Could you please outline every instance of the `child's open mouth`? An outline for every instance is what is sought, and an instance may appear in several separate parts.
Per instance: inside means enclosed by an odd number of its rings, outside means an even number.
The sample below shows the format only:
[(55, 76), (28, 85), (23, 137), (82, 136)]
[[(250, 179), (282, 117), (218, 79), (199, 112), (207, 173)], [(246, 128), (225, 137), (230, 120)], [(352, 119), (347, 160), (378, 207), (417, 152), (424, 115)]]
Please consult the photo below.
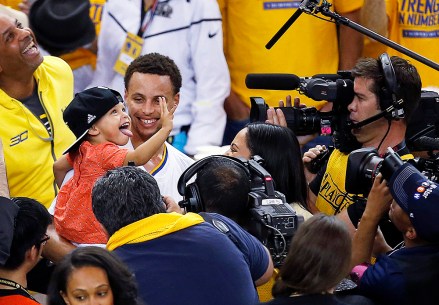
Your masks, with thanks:
[(134, 136), (133, 135), (129, 128), (130, 127), (130, 123), (129, 122), (125, 122), (127, 123), (122, 124), (119, 128), (121, 132), (122, 133), (127, 136), (130, 137)]

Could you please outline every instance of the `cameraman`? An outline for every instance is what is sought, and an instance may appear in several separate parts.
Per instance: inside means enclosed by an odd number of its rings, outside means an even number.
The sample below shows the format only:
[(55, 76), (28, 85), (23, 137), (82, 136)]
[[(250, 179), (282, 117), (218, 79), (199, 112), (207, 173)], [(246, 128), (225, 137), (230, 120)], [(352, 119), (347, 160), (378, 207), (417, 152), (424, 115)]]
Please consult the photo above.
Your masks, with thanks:
[[(198, 203), (196, 208), (194, 208), (194, 212), (199, 212), (205, 220), (213, 223), (212, 219), (217, 220), (218, 215), (213, 213), (217, 213), (227, 217), (233, 220), (239, 225), (247, 230), (251, 231), (251, 221), (249, 198), (249, 194), (251, 190), (251, 175), (247, 168), (245, 168), (243, 162), (241, 167), (238, 161), (226, 156), (212, 156), (201, 160), (193, 164), (187, 171), (191, 171), (196, 177), (195, 181), (185, 187), (185, 201), (192, 197), (197, 199)], [(272, 298), (271, 291), (274, 276), (268, 283), (266, 278), (277, 274), (277, 269), (273, 274), (273, 262), (270, 255), (270, 263), (263, 277), (259, 279), (253, 278), (258, 289), (259, 297), (261, 301), (266, 301)], [(203, 165), (195, 172), (190, 169), (196, 167), (199, 163)], [(192, 177), (184, 177), (186, 181)], [(235, 244), (241, 249), (240, 245), (236, 243)]]
[[(348, 107), (350, 113), (349, 118), (352, 124), (352, 133), (363, 147), (375, 147), (380, 154), (384, 154), (387, 147), (392, 147), (398, 154), (407, 158), (412, 157), (405, 145), (404, 138), (408, 120), (419, 102), (421, 93), (421, 80), (416, 68), (407, 61), (397, 56), (389, 57), (384, 53), (379, 59), (367, 58), (360, 59), (352, 70), (352, 75), (354, 79), (354, 98)], [(337, 214), (350, 228), (352, 234), (365, 208), (364, 200), (358, 200), (358, 194), (348, 194), (345, 190), (346, 169), (348, 157), (348, 153), (343, 153), (338, 149), (333, 149), (325, 166), (315, 175), (306, 170), (306, 174), (309, 184), (309, 189), (307, 201), (309, 209), (315, 213), (319, 211), (330, 215)], [(317, 146), (304, 153), (303, 159), (305, 167), (323, 151), (323, 147)], [(269, 121), (286, 126), (286, 122), (282, 112), (270, 109), (267, 113)], [(390, 106), (394, 106), (394, 110), (388, 111)], [(391, 68), (395, 71), (391, 75)], [(370, 119), (369, 123), (365, 124)]]
[(217, 213), (225, 216), (233, 220), (241, 226), (245, 226), (246, 217), (249, 209), (248, 204), (248, 197), (251, 187), (248, 173), (228, 159), (224, 158), (219, 160), (214, 160), (206, 164), (197, 174), (195, 182), (198, 188), (203, 208), (201, 212)]
[(388, 212), (391, 221), (403, 235), (404, 242), (392, 250), (385, 242), (381, 247), (381, 251), (375, 251), (374, 255), (383, 254), (377, 258), (376, 263), (366, 269), (359, 283), (358, 292), (373, 299), (381, 304), (416, 305), (436, 304), (439, 299), (439, 241), (439, 190), (437, 184), (428, 180), (411, 164), (405, 163), (391, 175), (388, 185), (380, 174), (376, 177), (368, 198), (366, 207), (353, 240), (351, 265), (355, 266), (369, 259), (372, 253), (372, 249), (376, 250), (376, 235), (380, 219)]
[[(235, 228), (245, 227), (249, 212), (248, 197), (251, 189), (250, 176), (248, 172), (244, 169), (244, 165), (238, 166), (239, 159), (235, 161), (227, 157), (221, 157), (213, 156), (200, 160), (189, 167), (182, 175), (178, 183), (178, 189), (196, 174), (196, 178), (194, 182), (185, 185), (184, 199), (179, 205), (192, 204), (191, 211), (198, 213), (208, 222), (212, 223), (215, 227), (228, 236), (246, 257), (249, 255), (247, 246), (240, 241), (240, 237), (244, 234)], [(254, 263), (261, 263), (250, 257), (246, 258), (256, 287), (265, 283), (270, 279), (273, 272), (273, 263), (269, 252), (267, 248), (261, 244), (266, 251), (268, 264), (263, 275), (260, 274), (260, 268)], [(168, 210), (171, 209), (173, 204), (169, 198), (165, 198)], [(214, 223), (219, 223), (228, 229), (226, 233), (222, 230)], [(232, 221), (225, 223), (223, 215), (231, 219), (239, 225), (235, 225)], [(251, 239), (258, 244), (260, 244), (252, 235)]]

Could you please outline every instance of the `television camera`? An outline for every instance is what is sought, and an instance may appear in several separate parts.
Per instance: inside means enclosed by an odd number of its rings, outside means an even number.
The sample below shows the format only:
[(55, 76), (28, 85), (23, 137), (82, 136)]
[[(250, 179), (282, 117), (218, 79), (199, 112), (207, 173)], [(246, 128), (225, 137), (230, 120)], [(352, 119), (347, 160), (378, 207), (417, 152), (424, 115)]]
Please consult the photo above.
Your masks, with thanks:
[(187, 212), (196, 212), (194, 213), (206, 212), (205, 206), (201, 199), (201, 195), (195, 181), (186, 185), (189, 180), (199, 172), (210, 162), (214, 160), (221, 160), (228, 159), (233, 162), (247, 173), (250, 183), (250, 190), (248, 196), (247, 210), (245, 214), (245, 218), (241, 224), (245, 229), (263, 243), (270, 251), (275, 266), (281, 266), (286, 256), (291, 240), (298, 227), (303, 221), (303, 217), (297, 214), (293, 208), (287, 203), (284, 194), (275, 190), (275, 186), (272, 176), (262, 167), (263, 159), (258, 156), (254, 156), (249, 161), (221, 155), (213, 155), (200, 160), (195, 163), (184, 172), (180, 178), (178, 184), (179, 193), (184, 196), (183, 200), (179, 202), (180, 207), (184, 208)]
[[(282, 109), (288, 126), (296, 135), (307, 135), (317, 133), (321, 135), (333, 135), (334, 139), (334, 146), (344, 152), (349, 152), (361, 146), (351, 133), (351, 127), (349, 124), (349, 112), (347, 107), (354, 97), (353, 84), (353, 80), (349, 71), (339, 71), (338, 74), (322, 74), (311, 77), (304, 77), (300, 78), (292, 74), (276, 74), (272, 75), (256, 74), (251, 74), (247, 75), (246, 82), (248, 88), (269, 89), (277, 89), (281, 90), (290, 89), (296, 89), (302, 94), (317, 101), (325, 100), (333, 103), (332, 111), (328, 112), (322, 112), (313, 107), (275, 107), (275, 109)], [(266, 112), (268, 107), (263, 98), (259, 97), (250, 97), (251, 103), (250, 122), (265, 121), (267, 118)]]
[(303, 216), (297, 215), (296, 211), (286, 202), (285, 195), (275, 190), (274, 186), (274, 182), (271, 176), (262, 166), (263, 160), (259, 156), (255, 156), (251, 160), (244, 162), (248, 168), (251, 176), (251, 190), (249, 194), (250, 220), (247, 229), (250, 233), (259, 239), (270, 251), (275, 266), (281, 266), (287, 254), (291, 240), (299, 225), (304, 221)]
[[(349, 112), (347, 108), (354, 96), (353, 81), (349, 71), (339, 71), (338, 74), (320, 74), (310, 77), (298, 77), (292, 74), (248, 74), (246, 80), (247, 87), (251, 89), (263, 89), (288, 90), (297, 89), (299, 93), (317, 101), (326, 100), (334, 104), (331, 112), (322, 112), (313, 107), (274, 107), (283, 111), (288, 127), (297, 135), (308, 135), (316, 133), (323, 135), (333, 135), (335, 148), (343, 152), (350, 152), (361, 147), (350, 131), (354, 128), (358, 128), (369, 123), (368, 120), (355, 124), (349, 122)], [(421, 94), (421, 100), (408, 125), (407, 132), (407, 144), (410, 150), (427, 150), (431, 149), (438, 150), (439, 146), (437, 117), (439, 116), (439, 94), (433, 91), (423, 90)], [(251, 97), (250, 122), (260, 121), (264, 122), (268, 118), (266, 113), (268, 106), (262, 97)], [(386, 109), (386, 111), (393, 111), (393, 109)]]

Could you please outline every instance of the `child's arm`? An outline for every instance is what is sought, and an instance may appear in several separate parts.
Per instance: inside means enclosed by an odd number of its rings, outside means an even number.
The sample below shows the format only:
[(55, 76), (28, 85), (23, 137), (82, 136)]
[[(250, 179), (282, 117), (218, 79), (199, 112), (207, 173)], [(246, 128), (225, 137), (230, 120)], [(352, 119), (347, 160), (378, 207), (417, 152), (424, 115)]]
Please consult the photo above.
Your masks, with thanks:
[(161, 115), (162, 125), (161, 129), (157, 132), (148, 140), (140, 145), (133, 151), (128, 152), (125, 158), (123, 165), (128, 165), (128, 162), (132, 161), (138, 166), (146, 164), (154, 155), (160, 148), (164, 143), (172, 130), (173, 126), (173, 119), (176, 106), (174, 105), (170, 111), (168, 111), (165, 97), (159, 97), (159, 99), (161, 110)]
[(59, 188), (61, 188), (61, 186), (67, 172), (72, 169), (72, 165), (68, 162), (67, 157), (66, 155), (62, 155), (58, 160), (54, 162), (53, 168), (55, 179), (55, 181)]

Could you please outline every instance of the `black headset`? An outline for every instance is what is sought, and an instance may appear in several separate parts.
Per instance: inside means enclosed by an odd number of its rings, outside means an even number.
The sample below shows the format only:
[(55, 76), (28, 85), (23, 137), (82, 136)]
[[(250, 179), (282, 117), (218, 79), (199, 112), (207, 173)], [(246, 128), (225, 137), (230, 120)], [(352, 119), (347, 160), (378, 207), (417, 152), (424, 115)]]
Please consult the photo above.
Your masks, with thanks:
[(212, 162), (216, 160), (228, 160), (236, 165), (246, 172), (246, 173), (250, 180), (250, 173), (248, 169), (244, 163), (239, 159), (232, 157), (221, 155), (213, 155), (204, 158), (194, 163), (183, 172), (178, 181), (177, 188), (179, 194), (183, 196), (183, 200), (179, 202), (180, 207), (185, 208), (187, 212), (193, 212), (197, 213), (205, 211), (205, 206), (201, 198), (200, 194), (199, 189), (195, 181), (187, 185), (186, 185), (189, 180), (195, 175), (204, 169), (205, 166)]
[(399, 93), (400, 87), (397, 81), (394, 69), (389, 56), (386, 52), (380, 55), (378, 61), (379, 67), (383, 74), (384, 82), (384, 86), (380, 88), (378, 95), (380, 108), (381, 112), (358, 123), (348, 123), (348, 128), (353, 129), (360, 128), (377, 120), (384, 117), (390, 122), (392, 120), (398, 120), (404, 117), (404, 110), (403, 108), (405, 101), (399, 97)]
[(399, 119), (403, 117), (403, 106), (404, 102), (402, 99), (398, 99), (399, 91), (399, 87), (393, 66), (390, 58), (387, 53), (380, 54), (379, 60), (380, 66), (382, 70), (384, 78), (384, 87), (381, 88), (380, 97), (380, 107), (382, 111), (386, 111), (388, 108), (393, 106), (393, 109), (388, 111), (388, 113), (385, 117), (390, 120), (391, 119)]

